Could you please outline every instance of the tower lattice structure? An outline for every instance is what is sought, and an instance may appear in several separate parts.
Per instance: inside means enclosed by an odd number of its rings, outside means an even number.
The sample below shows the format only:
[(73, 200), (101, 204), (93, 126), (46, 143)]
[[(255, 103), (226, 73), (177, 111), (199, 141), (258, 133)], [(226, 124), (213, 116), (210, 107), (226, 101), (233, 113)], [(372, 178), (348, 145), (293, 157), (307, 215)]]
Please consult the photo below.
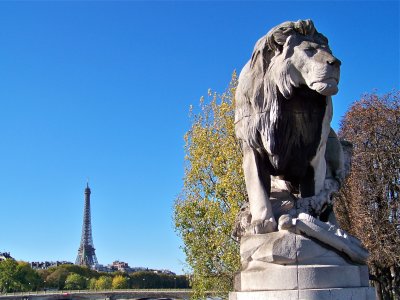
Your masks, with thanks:
[(78, 265), (84, 265), (89, 267), (93, 267), (98, 264), (98, 263), (93, 242), (91, 222), (91, 218), (90, 199), (91, 192), (88, 183), (84, 193), (85, 197), (85, 200), (83, 216), (82, 234), (81, 239), (80, 246), (78, 250), (78, 253), (75, 264)]

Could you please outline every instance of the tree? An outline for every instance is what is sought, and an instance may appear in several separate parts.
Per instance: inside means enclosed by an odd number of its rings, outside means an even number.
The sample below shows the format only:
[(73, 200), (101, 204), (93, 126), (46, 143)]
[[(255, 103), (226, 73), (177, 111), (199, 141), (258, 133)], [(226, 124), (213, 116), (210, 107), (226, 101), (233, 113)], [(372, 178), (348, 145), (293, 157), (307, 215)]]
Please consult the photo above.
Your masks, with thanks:
[(400, 148), (400, 92), (396, 91), (382, 96), (375, 94), (366, 94), (361, 100), (354, 102), (342, 120), (339, 134), (340, 138), (353, 142), (352, 169), (344, 187), (337, 198), (335, 208), (340, 225), (359, 238), (370, 252), (369, 265), (380, 299), (400, 299)]
[(29, 263), (23, 262), (18, 262), (12, 259), (7, 259), (0, 262), (0, 292), (5, 292), (28, 291), (36, 290), (43, 285), (43, 282), (39, 275), (36, 271), (32, 269)]
[(161, 285), (161, 280), (158, 274), (155, 273), (151, 271), (139, 271), (141, 272), (136, 272), (130, 275), (130, 280), (132, 289), (133, 288), (140, 289), (159, 288)]
[(188, 288), (189, 284), (186, 276), (180, 275), (165, 274), (161, 273), (161, 274), (150, 271), (139, 271), (141, 272), (130, 273), (128, 281), (129, 287), (134, 289), (163, 288)]
[(60, 267), (51, 268), (49, 269), (50, 273), (47, 277), (46, 280), (46, 284), (48, 287), (55, 288), (62, 290), (64, 287), (66, 279), (69, 273), (67, 269), (63, 266), (58, 266)]
[(97, 279), (95, 278), (90, 278), (89, 282), (88, 283), (88, 288), (91, 290), (95, 290), (96, 288), (96, 283)]
[(95, 288), (100, 290), (111, 289), (112, 287), (112, 278), (108, 276), (100, 276), (97, 280), (95, 286)]
[(210, 100), (207, 104), (202, 97), (201, 101), (201, 113), (193, 114), (191, 107), (192, 126), (185, 136), (185, 143), (186, 161), (183, 191), (176, 201), (174, 209), (174, 218), (176, 230), (183, 240), (184, 244), (183, 248), (186, 255), (187, 262), (192, 271), (191, 282), (195, 297), (204, 297), (206, 290), (216, 290), (225, 293), (232, 289), (234, 273), (240, 268), (240, 260), (238, 243), (232, 238), (231, 234), (237, 213), (247, 196), (242, 169), (242, 157), (241, 148), (234, 132), (234, 95), (237, 84), (237, 76), (234, 72), (229, 86), (223, 94), (209, 92)]
[(87, 278), (96, 277), (97, 279), (98, 275), (98, 272), (89, 268), (90, 267), (84, 266), (70, 264), (66, 264), (68, 265), (62, 265), (57, 267), (59, 268), (63, 268), (66, 270), (70, 273), (75, 273)]
[(115, 275), (112, 281), (112, 288), (115, 289), (124, 289), (128, 288), (128, 280), (125, 276), (119, 275)]
[[(46, 283), (46, 287), (61, 289), (64, 289), (68, 275), (72, 274), (77, 274), (84, 278), (97, 278), (101, 275), (96, 271), (92, 270), (85, 266), (71, 265), (61, 265), (52, 267), (47, 270), (39, 270), (38, 272), (41, 277)], [(70, 286), (68, 289), (72, 289)], [(86, 287), (86, 282), (84, 286)]]
[(20, 283), (18, 279), (18, 269), (17, 271), (18, 264), (15, 260), (11, 259), (7, 259), (3, 261), (0, 261), (0, 291), (3, 293), (18, 291), (20, 290)]
[(17, 278), (19, 282), (21, 291), (27, 291), (38, 290), (42, 285), (43, 287), (43, 281), (42, 279), (36, 271), (32, 269), (29, 263), (21, 261), (17, 263)]
[(48, 286), (46, 281), (48, 274), (49, 276), (51, 272), (47, 269), (38, 269), (40, 270), (36, 270), (36, 271), (40, 278), (42, 285), (38, 288), (41, 289), (46, 290)]
[(64, 288), (68, 290), (78, 290), (85, 289), (86, 287), (86, 278), (81, 275), (74, 273), (70, 273), (67, 277), (65, 281), (65, 286)]

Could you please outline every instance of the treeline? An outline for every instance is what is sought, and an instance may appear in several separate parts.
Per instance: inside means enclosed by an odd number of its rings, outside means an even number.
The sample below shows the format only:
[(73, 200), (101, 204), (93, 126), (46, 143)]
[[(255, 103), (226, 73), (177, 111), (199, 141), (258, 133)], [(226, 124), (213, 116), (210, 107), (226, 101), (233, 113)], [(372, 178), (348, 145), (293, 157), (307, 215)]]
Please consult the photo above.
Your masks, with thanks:
[(120, 272), (108, 273), (98, 272), (85, 267), (74, 265), (63, 265), (43, 270), (34, 270), (27, 262), (18, 262), (12, 259), (8, 259), (0, 262), (0, 291), (4, 293), (24, 291), (55, 290), (78, 290), (89, 289), (93, 290), (114, 289), (175, 289), (189, 288), (189, 283), (186, 276), (160, 273), (156, 273), (149, 271), (142, 271), (129, 274)]

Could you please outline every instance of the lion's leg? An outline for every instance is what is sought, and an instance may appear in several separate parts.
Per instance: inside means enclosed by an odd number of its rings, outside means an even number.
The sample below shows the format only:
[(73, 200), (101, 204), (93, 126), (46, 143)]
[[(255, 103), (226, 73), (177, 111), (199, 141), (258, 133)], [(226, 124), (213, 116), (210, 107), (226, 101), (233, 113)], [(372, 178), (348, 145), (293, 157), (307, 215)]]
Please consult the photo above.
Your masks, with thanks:
[(269, 199), (271, 180), (270, 175), (263, 161), (263, 156), (244, 142), (243, 153), (244, 151), (243, 164), (244, 174), (250, 205), (250, 211), (252, 215), (252, 221), (250, 231), (257, 234), (265, 233), (274, 231), (276, 228), (276, 222), (274, 218), (271, 204)]
[[(322, 138), (316, 154), (311, 161), (306, 171), (305, 176), (301, 179), (300, 184), (301, 198), (310, 197), (319, 194), (323, 190), (326, 177), (326, 172), (327, 168), (325, 156), (326, 152), (326, 146), (327, 134)], [(328, 127), (329, 132), (330, 127)]]
[(315, 157), (311, 162), (311, 166), (313, 167), (314, 173), (314, 194), (317, 195), (323, 188), (326, 175), (326, 162), (325, 157), (326, 143), (319, 147), (319, 149)]
[(316, 217), (320, 214), (322, 209), (324, 208), (325, 204), (329, 202), (329, 195), (328, 191), (324, 189), (324, 185), (326, 176), (326, 163), (324, 155), (325, 153), (325, 145), (323, 145), (317, 153), (317, 154), (311, 162), (307, 170), (306, 175), (302, 178), (300, 182), (301, 201), (303, 204), (299, 206), (303, 212), (310, 213)]

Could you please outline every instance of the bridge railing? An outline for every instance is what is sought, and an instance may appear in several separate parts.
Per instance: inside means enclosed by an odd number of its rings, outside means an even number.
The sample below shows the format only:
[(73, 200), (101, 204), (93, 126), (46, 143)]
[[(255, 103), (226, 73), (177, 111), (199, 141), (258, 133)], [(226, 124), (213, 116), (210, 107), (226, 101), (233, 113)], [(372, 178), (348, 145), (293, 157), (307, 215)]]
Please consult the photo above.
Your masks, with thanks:
[(17, 296), (22, 296), (45, 295), (58, 295), (81, 294), (88, 294), (99, 293), (97, 294), (106, 293), (132, 293), (132, 292), (136, 293), (147, 292), (154, 293), (158, 292), (185, 293), (190, 293), (192, 289), (93, 289), (95, 290), (87, 289), (82, 290), (56, 290), (38, 291), (20, 292), (4, 293), (0, 293), (0, 298), (4, 297)]

